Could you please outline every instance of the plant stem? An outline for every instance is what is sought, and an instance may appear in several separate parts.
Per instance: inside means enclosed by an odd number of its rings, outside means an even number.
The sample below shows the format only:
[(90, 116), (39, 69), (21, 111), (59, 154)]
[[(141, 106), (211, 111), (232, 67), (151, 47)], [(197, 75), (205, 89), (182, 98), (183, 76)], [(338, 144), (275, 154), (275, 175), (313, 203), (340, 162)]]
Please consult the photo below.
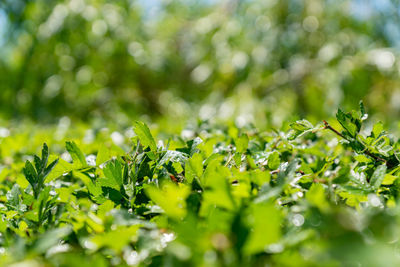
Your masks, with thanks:
[(328, 129), (332, 131), (336, 134), (344, 139), (348, 140), (343, 136), (343, 135), (331, 126), (330, 125), (327, 121), (323, 120), (323, 122), (325, 126), (325, 127), (323, 128)]
[[(364, 151), (362, 152), (369, 156), (375, 159), (376, 160), (384, 162), (387, 164), (388, 164), (386, 160), (380, 157), (373, 154), (367, 149)], [(390, 167), (389, 165), (388, 167)]]
[[(327, 121), (323, 120), (323, 122), (325, 126), (324, 128), (330, 130), (342, 138), (346, 140), (348, 140), (342, 134), (331, 126)], [(381, 161), (386, 163), (387, 165), (387, 161), (384, 159), (378, 156), (377, 156), (367, 149), (366, 149), (362, 152), (365, 154), (369, 156), (378, 161)]]

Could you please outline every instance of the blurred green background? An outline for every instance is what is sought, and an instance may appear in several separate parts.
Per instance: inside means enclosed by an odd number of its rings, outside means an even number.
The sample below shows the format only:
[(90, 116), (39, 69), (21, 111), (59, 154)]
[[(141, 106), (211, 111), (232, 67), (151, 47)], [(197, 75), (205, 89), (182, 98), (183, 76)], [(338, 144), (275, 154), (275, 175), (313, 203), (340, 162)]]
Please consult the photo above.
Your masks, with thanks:
[(370, 113), (382, 120), (394, 123), (400, 114), (400, 87), (398, 53), (400, 45), (399, 9), (398, 1), (380, 0), (361, 1), (305, 0), (226, 1), (204, 0), (199, 1), (123, 0), (114, 1), (98, 0), (1, 0), (0, 8), (0, 116), (4, 120), (31, 120), (37, 123), (52, 124), (65, 115), (75, 121), (91, 122), (99, 120), (130, 124), (133, 119), (186, 121), (191, 118), (233, 120), (240, 126), (250, 123), (265, 126), (280, 126), (284, 121), (305, 117), (314, 122), (332, 116), (339, 105), (348, 110), (357, 106), (360, 99), (364, 100)]

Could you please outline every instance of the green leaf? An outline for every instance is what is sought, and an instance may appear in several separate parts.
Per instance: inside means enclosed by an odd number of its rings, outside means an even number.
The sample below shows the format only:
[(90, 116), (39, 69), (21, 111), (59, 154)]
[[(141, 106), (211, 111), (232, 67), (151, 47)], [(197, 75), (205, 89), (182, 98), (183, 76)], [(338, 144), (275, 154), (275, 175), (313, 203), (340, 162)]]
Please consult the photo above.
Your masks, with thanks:
[(350, 136), (354, 138), (357, 135), (361, 128), (361, 125), (355, 122), (355, 121), (351, 114), (347, 113), (345, 113), (340, 109), (338, 109), (336, 116), (336, 117), (338, 121), (342, 126), (348, 134)]
[(145, 123), (138, 121), (137, 120), (134, 124), (134, 130), (138, 137), (141, 143), (145, 148), (148, 147), (149, 147), (151, 151), (157, 151), (157, 146), (155, 141), (148, 127)]
[(153, 185), (149, 185), (145, 187), (145, 192), (153, 202), (160, 206), (164, 211), (166, 215), (174, 219), (182, 219), (186, 214), (186, 199), (190, 193), (190, 189), (186, 185), (182, 184), (176, 185), (171, 182), (164, 182), (161, 186), (161, 188), (157, 188), (157, 187)]
[(386, 174), (384, 177), (383, 182), (382, 180), (382, 185), (390, 185), (394, 183), (398, 178), (398, 176), (395, 176), (390, 174)]
[(249, 211), (250, 229), (251, 229), (250, 236), (248, 237), (244, 246), (244, 251), (246, 255), (254, 254), (266, 251), (268, 249), (268, 245), (270, 245), (279, 241), (281, 237), (281, 213), (275, 208), (273, 204), (267, 203), (268, 204), (262, 203), (258, 204), (254, 204), (250, 207)]
[(35, 168), (29, 160), (28, 159), (25, 163), (25, 166), (23, 170), (25, 175), (29, 174), (31, 176), (35, 178), (38, 176)]
[(374, 172), (370, 180), (370, 184), (375, 190), (379, 188), (383, 181), (386, 173), (387, 168), (385, 164), (378, 166)]
[(259, 170), (261, 169), (255, 169), (257, 170), (252, 170), (250, 173), (251, 181), (260, 186), (261, 186), (266, 183), (269, 183), (271, 177), (270, 172), (264, 171)]
[(247, 135), (248, 134), (242, 134), (242, 135), (234, 140), (235, 142), (236, 148), (236, 152), (240, 153), (244, 153), (246, 150), (248, 146), (249, 139)]
[(49, 150), (47, 145), (45, 142), (43, 145), (42, 152), (41, 167), (41, 171), (37, 170), (38, 172), (38, 173), (45, 169), (47, 165), (48, 161), (49, 154)]
[(34, 155), (34, 164), (36, 169), (38, 173), (41, 173), (42, 169), (42, 160), (36, 155)]
[(112, 188), (118, 191), (120, 190), (122, 185), (123, 185), (123, 169), (121, 164), (118, 160), (114, 160), (107, 163), (103, 170), (105, 177), (106, 178), (102, 178), (98, 179), (98, 183), (99, 182), (101, 186)]
[(157, 164), (157, 167), (162, 166), (168, 163), (169, 162), (177, 162), (183, 164), (184, 164), (188, 157), (189, 156), (185, 153), (184, 153), (177, 151), (171, 150), (167, 150), (169, 151), (166, 151), (162, 158), (161, 158)]
[(179, 174), (183, 172), (183, 169), (181, 163), (177, 162), (173, 162), (173, 163), (172, 165), (176, 172)]
[(308, 202), (312, 205), (318, 207), (321, 211), (325, 211), (329, 208), (329, 204), (325, 196), (325, 190), (322, 184), (314, 183), (310, 188), (306, 194), (306, 198)]
[(361, 115), (360, 116), (360, 120), (363, 121), (367, 119), (368, 118), (368, 114), (366, 113), (364, 105), (362, 99), (359, 103), (360, 111)]
[(187, 141), (186, 143), (186, 147), (182, 148), (178, 148), (175, 150), (182, 152), (183, 152), (190, 155), (191, 156), (198, 151), (197, 146), (203, 142), (203, 140), (201, 138), (197, 137), (195, 139)]
[(74, 176), (75, 176), (81, 180), (87, 188), (89, 192), (97, 203), (101, 203), (105, 201), (106, 200), (103, 195), (102, 197), (103, 191), (101, 187), (101, 180), (106, 178), (100, 178), (95, 182), (92, 181), (86, 174), (79, 172), (74, 172)]
[(357, 140), (353, 140), (349, 142), (349, 146), (356, 152), (358, 153), (362, 153), (365, 149), (365, 148), (364, 144)]
[(190, 148), (189, 155), (191, 156), (198, 151), (197, 147), (204, 141), (201, 138), (197, 137), (196, 138), (187, 142), (187, 146)]
[(46, 177), (45, 182), (49, 182), (75, 169), (74, 165), (62, 159), (58, 159), (57, 163), (52, 170)]
[(314, 126), (308, 121), (303, 119), (290, 124), (290, 126), (292, 130), (293, 131), (289, 132), (288, 138), (289, 140), (293, 140), (298, 137), (303, 135), (314, 130)]
[(290, 124), (290, 127), (295, 130), (298, 131), (303, 132), (312, 129), (314, 126), (308, 121), (304, 119), (303, 120), (299, 120), (295, 122)]
[(279, 152), (275, 151), (268, 156), (268, 163), (267, 161), (268, 167), (269, 169), (274, 170), (278, 168), (280, 164), (280, 157)]
[(96, 165), (99, 166), (103, 163), (109, 160), (110, 160), (109, 153), (110, 155), (109, 150), (106, 146), (102, 145), (98, 151), (96, 158)]
[(84, 155), (75, 142), (71, 142), (67, 141), (66, 144), (66, 148), (70, 155), (74, 163), (74, 164), (78, 164), (82, 167), (87, 167), (88, 165), (87, 163)]
[(45, 169), (43, 173), (43, 178), (46, 178), (51, 172), (57, 164), (59, 160), (60, 159), (57, 159), (55, 160), (48, 165)]
[(346, 165), (341, 167), (336, 178), (334, 178), (332, 182), (338, 184), (343, 184), (349, 181), (350, 179), (349, 180), (350, 167)]
[(25, 166), (23, 170), (25, 176), (28, 181), (31, 185), (33, 188), (35, 185), (38, 181), (38, 175), (35, 169), (31, 163), (27, 160), (25, 164)]
[(137, 225), (125, 226), (119, 226), (115, 229), (114, 229), (109, 232), (104, 233), (96, 235), (90, 238), (90, 242), (94, 243), (98, 249), (105, 247), (110, 248), (119, 253), (121, 252), (124, 247), (128, 245), (131, 241), (135, 241), (137, 236), (137, 232), (141, 225)]
[(229, 181), (231, 174), (228, 168), (222, 165), (220, 159), (216, 158), (210, 162), (204, 172), (200, 180), (202, 186), (206, 189), (203, 194), (204, 199), (203, 204), (201, 208), (201, 214), (207, 213), (211, 209), (218, 207), (229, 210), (234, 210), (236, 203), (231, 191), (231, 187)]
[(8, 221), (4, 220), (0, 217), (0, 233), (4, 233), (7, 229), (7, 222)]
[(383, 131), (384, 133), (383, 123), (381, 122), (377, 122), (379, 123), (374, 124), (372, 132), (372, 134), (374, 138), (378, 138), (381, 134)]
[(280, 170), (278, 174), (277, 181), (278, 185), (280, 185), (282, 186), (290, 183), (294, 178), (296, 169), (299, 162), (299, 160), (297, 159), (293, 159), (288, 165), (282, 164)]
[(8, 203), (13, 206), (16, 207), (19, 205), (19, 197), (21, 194), (20, 188), (18, 184), (14, 184), (11, 190), (7, 192), (6, 196), (7, 198)]
[(115, 145), (111, 145), (110, 147), (103, 144), (104, 145), (101, 145), (97, 153), (96, 160), (96, 165), (99, 166), (104, 163), (110, 160), (114, 157), (121, 156), (125, 154), (125, 152), (119, 147)]
[(367, 163), (372, 162), (371, 158), (368, 157), (364, 155), (355, 155), (357, 156), (353, 156), (355, 157), (353, 158), (359, 162), (363, 163)]
[(200, 177), (202, 176), (203, 172), (203, 165), (202, 160), (203, 162), (202, 156), (199, 154), (195, 154), (185, 162), (185, 176), (189, 184), (192, 183), (193, 179), (197, 179), (197, 180), (200, 184)]

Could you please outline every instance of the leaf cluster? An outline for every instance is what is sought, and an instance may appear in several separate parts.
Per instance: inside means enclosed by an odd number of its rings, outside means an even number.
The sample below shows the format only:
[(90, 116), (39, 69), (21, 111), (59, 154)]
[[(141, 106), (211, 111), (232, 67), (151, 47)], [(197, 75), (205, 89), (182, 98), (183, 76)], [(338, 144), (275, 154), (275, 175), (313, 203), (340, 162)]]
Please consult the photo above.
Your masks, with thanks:
[[(398, 226), (399, 180), (398, 142), (389, 137), (380, 123), (375, 124), (370, 134), (363, 131), (363, 124), (367, 116), (361, 103), (359, 111), (347, 113), (339, 110), (335, 122), (325, 122), (315, 126), (305, 120), (292, 123), (289, 129), (261, 132), (254, 128), (200, 125), (202, 134), (189, 141), (176, 136), (164, 142), (156, 142), (149, 127), (141, 122), (135, 122), (133, 129), (135, 135), (126, 142), (123, 150), (105, 141), (99, 142), (93, 151), (79, 142), (66, 141), (61, 157), (50, 155), (47, 145), (43, 145), (41, 158), (35, 155), (22, 166), (16, 162), (3, 167), (0, 177), (0, 248), (5, 249), (0, 258), (6, 264), (30, 260), (52, 266), (71, 266), (75, 264), (90, 264), (128, 266), (137, 265), (244, 266), (266, 264), (288, 266), (348, 265), (356, 261), (364, 266), (379, 265), (398, 265), (399, 257), (393, 251), (398, 242), (394, 237), (400, 230)], [(375, 251), (389, 255), (382, 260)]]

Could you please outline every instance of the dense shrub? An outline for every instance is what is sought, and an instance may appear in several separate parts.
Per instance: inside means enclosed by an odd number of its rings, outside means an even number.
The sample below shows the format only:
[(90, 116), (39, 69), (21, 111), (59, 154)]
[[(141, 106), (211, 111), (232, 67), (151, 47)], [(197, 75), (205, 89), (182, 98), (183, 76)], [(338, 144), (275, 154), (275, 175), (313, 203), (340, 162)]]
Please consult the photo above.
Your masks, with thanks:
[[(0, 180), (0, 260), (3, 265), (22, 261), (33, 266), (43, 264), (51, 266), (165, 265), (178, 266), (253, 266), (269, 264), (279, 266), (397, 266), (400, 260), (398, 251), (399, 217), (398, 206), (399, 178), (399, 142), (385, 132), (381, 123), (376, 123), (369, 133), (364, 130), (363, 122), (368, 117), (361, 102), (360, 110), (349, 113), (338, 110), (337, 120), (325, 121), (315, 126), (305, 120), (292, 123), (289, 129), (260, 132), (252, 126), (241, 128), (225, 125), (211, 125), (205, 122), (184, 131), (184, 137), (174, 136), (166, 140), (156, 142), (146, 124), (138, 122), (124, 135), (114, 132), (109, 136), (105, 128), (89, 139), (65, 142), (65, 153), (59, 144), (66, 138), (59, 135), (47, 138), (51, 145), (44, 144), (40, 156), (32, 155), (26, 148), (43, 137), (24, 138), (18, 133), (1, 139), (2, 170)], [(53, 148), (62, 156), (50, 154)]]

